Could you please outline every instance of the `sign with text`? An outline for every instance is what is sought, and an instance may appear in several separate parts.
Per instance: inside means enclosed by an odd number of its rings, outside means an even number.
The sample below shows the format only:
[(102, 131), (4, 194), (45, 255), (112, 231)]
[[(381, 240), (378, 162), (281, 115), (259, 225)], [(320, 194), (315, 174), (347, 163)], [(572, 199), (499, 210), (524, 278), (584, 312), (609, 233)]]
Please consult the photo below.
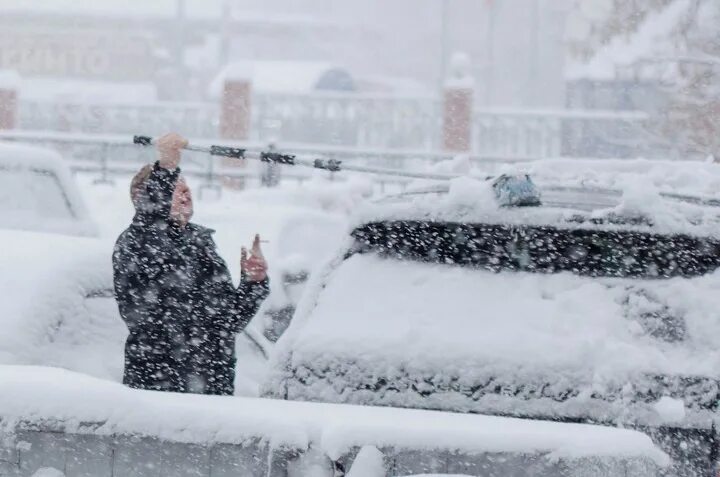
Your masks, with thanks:
[(124, 34), (114, 31), (88, 30), (84, 31), (20, 28), (14, 28), (3, 25), (0, 29), (0, 69), (9, 69), (18, 71), (21, 75), (77, 77), (117, 80), (138, 80), (151, 78), (155, 72), (157, 60), (154, 56), (151, 38), (141, 34)]

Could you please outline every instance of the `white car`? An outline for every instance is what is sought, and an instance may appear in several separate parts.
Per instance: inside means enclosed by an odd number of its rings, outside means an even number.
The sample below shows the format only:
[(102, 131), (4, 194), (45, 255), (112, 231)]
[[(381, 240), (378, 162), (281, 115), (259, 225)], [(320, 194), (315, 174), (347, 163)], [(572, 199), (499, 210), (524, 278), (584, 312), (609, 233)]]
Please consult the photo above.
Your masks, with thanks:
[(98, 233), (97, 228), (90, 216), (68, 168), (59, 154), (48, 149), (4, 143), (0, 143), (0, 216), (3, 229), (13, 229), (40, 232), (49, 232), (77, 236), (96, 237)]
[(658, 196), (649, 214), (631, 214), (614, 191), (555, 188), (544, 190), (542, 206), (508, 207), (514, 196), (480, 181), (456, 181), (447, 190), (431, 189), (384, 200), (367, 210), (335, 259), (315, 278), (287, 330), (276, 346), (272, 375), (265, 388), (268, 395), (285, 399), (405, 407), (636, 427), (647, 431), (671, 456), (682, 475), (708, 475), (718, 456), (718, 436), (714, 428), (720, 391), (720, 271), (720, 215), (715, 203), (686, 197)]
[(5, 144), (0, 144), (0, 215), (2, 222), (0, 233), (0, 291), (3, 297), (0, 303), (0, 363), (57, 366), (117, 381), (122, 377), (124, 341), (127, 331), (119, 316), (112, 295), (111, 242), (98, 239), (96, 226), (90, 216), (68, 168), (58, 153), (42, 148)]

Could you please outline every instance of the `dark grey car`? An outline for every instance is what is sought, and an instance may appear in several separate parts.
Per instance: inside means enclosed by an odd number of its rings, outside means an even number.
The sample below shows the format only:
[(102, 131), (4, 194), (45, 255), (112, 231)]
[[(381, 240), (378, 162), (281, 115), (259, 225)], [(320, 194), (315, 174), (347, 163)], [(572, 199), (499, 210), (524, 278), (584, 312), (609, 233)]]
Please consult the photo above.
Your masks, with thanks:
[(715, 346), (720, 336), (720, 274), (720, 241), (717, 237), (717, 203), (691, 197), (663, 196), (665, 211), (656, 215), (631, 214), (619, 208), (617, 192), (553, 187), (545, 189), (542, 206), (509, 208), (483, 206), (479, 212), (457, 204), (442, 189), (404, 195), (384, 202), (366, 214), (352, 233), (346, 249), (317, 276), (286, 335), (278, 343), (278, 354), (268, 393), (286, 399), (397, 406), (631, 427), (646, 431), (674, 460), (668, 475), (711, 476), (718, 458), (718, 437), (715, 426), (720, 389), (720, 355)]

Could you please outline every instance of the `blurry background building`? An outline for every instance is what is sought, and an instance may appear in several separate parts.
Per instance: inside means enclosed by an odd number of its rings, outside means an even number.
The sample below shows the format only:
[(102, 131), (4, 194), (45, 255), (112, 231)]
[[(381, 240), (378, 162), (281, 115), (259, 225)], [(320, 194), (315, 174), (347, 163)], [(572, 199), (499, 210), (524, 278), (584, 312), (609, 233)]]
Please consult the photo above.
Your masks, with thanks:
[[(262, 141), (431, 150), (444, 148), (448, 110), (464, 111), (467, 137), (456, 143), (479, 155), (509, 157), (589, 156), (602, 157), (670, 156), (677, 157), (718, 155), (720, 101), (717, 90), (720, 52), (718, 0), (367, 0), (360, 2), (339, 0), (109, 0), (89, 3), (70, 0), (0, 0), (0, 70), (13, 70), (20, 74), (18, 125), (23, 128), (91, 132), (128, 132), (140, 122), (151, 132), (173, 128), (192, 136), (213, 137), (221, 130), (219, 106), (228, 69), (247, 71), (249, 100), (239, 103), (248, 108), (248, 132), (235, 137)], [(460, 51), (467, 58), (462, 95), (472, 105), (447, 109), (450, 58)]]
[[(110, 0), (83, 4), (70, 0), (0, 0), (0, 69), (16, 69), (25, 79), (83, 79), (76, 89), (81, 93), (90, 82), (118, 82), (117, 99), (125, 99), (122, 84), (145, 90), (154, 84), (158, 99), (203, 99), (209, 84), (228, 62), (260, 60), (339, 64), (356, 80), (355, 89), (410, 92), (435, 91), (442, 83), (449, 56), (456, 51), (464, 51), (472, 60), (473, 77), (477, 80), (477, 103), (492, 106), (561, 106), (563, 102), (564, 13), (558, 0), (410, 0), (349, 2), (338, 0), (159, 0), (151, 2)], [(73, 84), (70, 80), (63, 89), (67, 95)]]

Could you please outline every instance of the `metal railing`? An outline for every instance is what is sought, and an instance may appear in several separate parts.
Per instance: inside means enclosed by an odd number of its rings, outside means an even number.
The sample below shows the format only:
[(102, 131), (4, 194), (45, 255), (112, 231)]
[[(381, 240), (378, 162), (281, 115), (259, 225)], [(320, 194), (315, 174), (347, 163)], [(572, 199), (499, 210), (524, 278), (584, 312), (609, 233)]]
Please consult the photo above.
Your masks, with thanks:
[(87, 133), (96, 134), (100, 133), (133, 134), (139, 127), (152, 134), (160, 134), (172, 130), (192, 137), (216, 137), (219, 125), (219, 106), (214, 103), (197, 102), (193, 103), (160, 102), (139, 104), (89, 103), (36, 101), (20, 100), (19, 105), (19, 125), (21, 129)]
[[(436, 97), (346, 93), (313, 93), (300, 94), (256, 93), (252, 97), (250, 141), (263, 143), (312, 144), (340, 148), (395, 150), (436, 151), (441, 148), (442, 122), (442, 102)], [(492, 109), (477, 109), (473, 116), (471, 154), (483, 156), (510, 158), (577, 156), (629, 157), (648, 155), (643, 127), (648, 120), (645, 114), (613, 111)], [(21, 100), (19, 104), (19, 129), (100, 134), (104, 133), (135, 134), (139, 128), (146, 134), (158, 135), (168, 131), (176, 131), (188, 137), (219, 138), (220, 106), (211, 102), (162, 102), (135, 104), (52, 102)]]
[[(530, 110), (480, 109), (475, 112), (473, 125), (472, 148), (474, 153), (485, 156), (510, 157), (527, 157), (542, 158), (567, 156), (572, 157), (630, 157), (647, 156), (646, 145), (642, 139), (644, 135), (644, 127), (649, 119), (646, 113), (596, 110)], [(629, 142), (635, 149), (627, 148)]]
[[(50, 147), (59, 151), (65, 158), (74, 172), (97, 174), (96, 183), (112, 183), (117, 176), (126, 176), (137, 171), (140, 166), (153, 160), (155, 152), (151, 149), (139, 148), (134, 145), (132, 135), (108, 134), (101, 135), (38, 131), (8, 130), (0, 132), (0, 140), (21, 142)], [(262, 183), (268, 167), (273, 167), (279, 181), (292, 181), (300, 184), (317, 175), (324, 176), (331, 180), (343, 180), (349, 173), (337, 174), (333, 172), (318, 171), (244, 161), (226, 160), (197, 152), (185, 151), (183, 162), (183, 173), (201, 180), (199, 194), (206, 190), (212, 190), (219, 194), (224, 183)], [(451, 159), (453, 155), (448, 153), (405, 150), (361, 149), (342, 147), (300, 145), (288, 144), (283, 148), (302, 158), (317, 158), (341, 160), (350, 163), (395, 169), (423, 170), (440, 161)], [(382, 193), (390, 186), (399, 187), (401, 191), (413, 179), (380, 175), (372, 175), (372, 179)], [(252, 153), (267, 151), (269, 146), (259, 142), (225, 142), (228, 146), (243, 148)], [(470, 156), (472, 160), (481, 160), (487, 162), (508, 162), (502, 158), (485, 158), (477, 156)], [(211, 145), (215, 139), (192, 139), (192, 144)]]
[(431, 150), (438, 149), (442, 115), (440, 102), (437, 97), (427, 96), (422, 97), (374, 94), (328, 93), (296, 94), (274, 94), (257, 94), (253, 99), (253, 123), (254, 139), (265, 141), (280, 140), (290, 142), (337, 145), (357, 147), (408, 148)]

